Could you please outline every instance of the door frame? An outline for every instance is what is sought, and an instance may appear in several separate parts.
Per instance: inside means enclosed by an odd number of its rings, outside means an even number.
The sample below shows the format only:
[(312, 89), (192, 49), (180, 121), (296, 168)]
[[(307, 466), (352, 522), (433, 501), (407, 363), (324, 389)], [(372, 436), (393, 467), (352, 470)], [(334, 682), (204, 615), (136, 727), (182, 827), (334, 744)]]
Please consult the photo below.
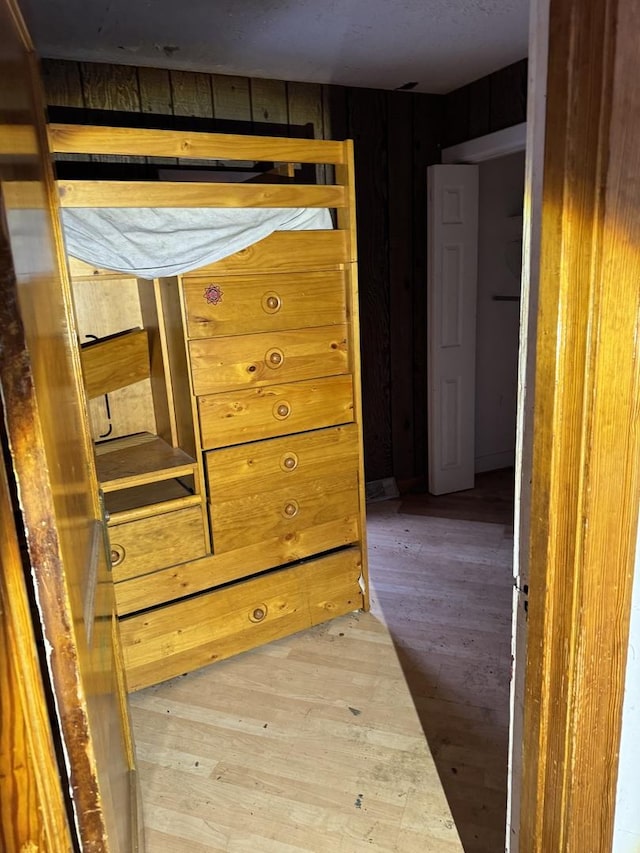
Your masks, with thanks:
[(545, 146), (541, 198), (540, 269), (533, 436), (533, 457), (529, 545), (530, 594), (525, 696), (520, 844), (526, 852), (611, 850), (640, 489), (640, 360), (638, 351), (640, 247), (640, 151), (635, 141), (640, 133), (640, 95), (635, 89), (640, 8), (631, 0), (551, 0), (549, 7)]
[(475, 164), (489, 160), (495, 159), (525, 150), (527, 142), (527, 123), (523, 122), (492, 133), (470, 139), (442, 149), (441, 156), (442, 164), (457, 164), (462, 163)]
[(511, 811), (519, 826), (519, 849), (538, 853), (612, 849), (618, 765), (640, 489), (640, 355), (637, 342), (639, 318), (640, 234), (637, 212), (640, 207), (640, 154), (632, 145), (640, 132), (640, 98), (634, 89), (636, 63), (634, 37), (640, 27), (640, 12), (631, 0), (596, 0), (587, 8), (578, 0), (534, 0), (531, 12), (529, 120), (527, 128), (528, 163), (525, 197), (531, 213), (524, 251), (530, 265), (526, 347), (519, 374), (528, 394), (520, 400), (523, 442), (520, 446), (519, 559), (529, 569), (529, 612), (521, 770), (514, 765), (512, 783), (521, 788), (520, 811)]

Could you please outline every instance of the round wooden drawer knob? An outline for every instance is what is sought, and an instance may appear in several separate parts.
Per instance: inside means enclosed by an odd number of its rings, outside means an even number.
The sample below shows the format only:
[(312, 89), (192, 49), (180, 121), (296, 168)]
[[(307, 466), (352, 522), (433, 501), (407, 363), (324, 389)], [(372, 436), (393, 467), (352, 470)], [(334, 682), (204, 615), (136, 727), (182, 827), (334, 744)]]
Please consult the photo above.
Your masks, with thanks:
[(268, 357), (269, 363), (273, 366), (280, 366), (283, 360), (283, 356), (281, 352), (277, 351), (270, 352)]
[(285, 401), (280, 401), (275, 405), (274, 410), (274, 415), (279, 419), (284, 419), (288, 417), (291, 412), (291, 408), (289, 404)]
[(299, 507), (296, 501), (291, 501), (286, 503), (283, 509), (283, 514), (288, 518), (292, 518), (298, 515)]
[(267, 313), (276, 313), (280, 310), (282, 303), (280, 296), (274, 292), (270, 292), (263, 295), (262, 304), (263, 310)]
[(268, 611), (266, 605), (262, 605), (257, 607), (249, 614), (249, 620), (255, 623), (263, 621), (267, 615)]
[(283, 471), (288, 472), (294, 471), (298, 467), (299, 459), (296, 453), (289, 451), (284, 454), (280, 459), (280, 466)]
[(110, 554), (111, 566), (116, 566), (123, 562), (125, 555), (125, 550), (121, 545), (115, 544), (111, 546)]

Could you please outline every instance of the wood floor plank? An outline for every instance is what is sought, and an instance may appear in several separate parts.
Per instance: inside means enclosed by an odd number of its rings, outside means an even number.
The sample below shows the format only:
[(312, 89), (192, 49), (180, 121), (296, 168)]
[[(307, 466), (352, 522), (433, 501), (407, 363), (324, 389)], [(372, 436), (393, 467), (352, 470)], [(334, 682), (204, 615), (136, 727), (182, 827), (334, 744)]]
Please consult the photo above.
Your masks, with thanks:
[(205, 851), (280, 853), (334, 853), (414, 853), (494, 853), (503, 847), (510, 664), (511, 536), (506, 525), (401, 513), (399, 501), (373, 505), (369, 518), (372, 612), (348, 615), (204, 669), (130, 695), (131, 699), (149, 853), (199, 853)]

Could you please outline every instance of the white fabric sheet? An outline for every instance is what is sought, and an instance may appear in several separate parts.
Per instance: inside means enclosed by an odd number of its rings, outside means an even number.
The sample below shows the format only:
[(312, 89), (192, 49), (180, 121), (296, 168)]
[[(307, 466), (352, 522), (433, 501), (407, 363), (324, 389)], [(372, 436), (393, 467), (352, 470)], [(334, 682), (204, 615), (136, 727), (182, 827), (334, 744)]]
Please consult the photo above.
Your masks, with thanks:
[(328, 209), (297, 208), (67, 208), (62, 210), (62, 220), (68, 254), (93, 265), (150, 279), (179, 274), (202, 267), (246, 248), (278, 230), (329, 230), (334, 227)]

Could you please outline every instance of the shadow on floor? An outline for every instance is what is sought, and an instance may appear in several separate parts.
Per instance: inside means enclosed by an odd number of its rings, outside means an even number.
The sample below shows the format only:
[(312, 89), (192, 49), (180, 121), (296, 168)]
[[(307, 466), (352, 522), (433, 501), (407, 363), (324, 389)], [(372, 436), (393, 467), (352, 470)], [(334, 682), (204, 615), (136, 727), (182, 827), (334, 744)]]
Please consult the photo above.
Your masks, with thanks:
[(479, 476), (476, 490), (436, 498), (423, 494), (404, 497), (390, 526), (378, 540), (375, 518), (381, 509), (372, 512), (373, 547), (379, 552), (373, 559), (372, 577), (377, 601), (394, 641), (399, 659), (466, 853), (493, 853), (504, 850), (508, 743), (511, 621), (511, 562), (513, 503), (513, 470)]

